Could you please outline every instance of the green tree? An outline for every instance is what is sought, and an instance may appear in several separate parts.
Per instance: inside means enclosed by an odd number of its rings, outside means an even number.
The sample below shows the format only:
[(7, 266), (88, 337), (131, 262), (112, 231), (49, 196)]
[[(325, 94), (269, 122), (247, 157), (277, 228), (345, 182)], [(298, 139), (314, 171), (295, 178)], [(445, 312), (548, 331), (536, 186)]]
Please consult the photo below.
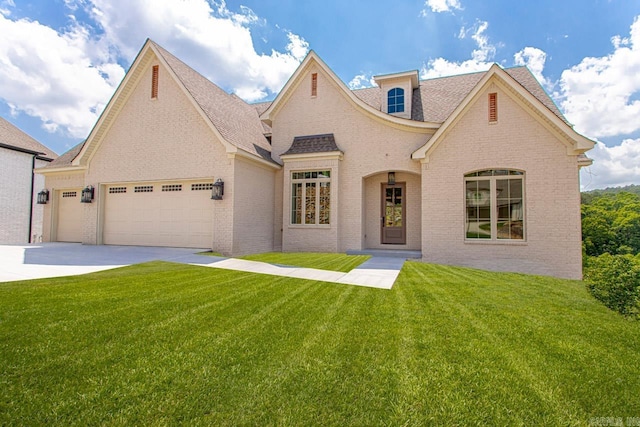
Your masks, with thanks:
[(598, 256), (605, 253), (614, 254), (635, 254), (640, 253), (640, 195), (624, 192), (613, 194), (605, 193), (592, 198), (589, 203), (582, 205), (582, 217), (583, 241), (585, 252), (588, 256)]

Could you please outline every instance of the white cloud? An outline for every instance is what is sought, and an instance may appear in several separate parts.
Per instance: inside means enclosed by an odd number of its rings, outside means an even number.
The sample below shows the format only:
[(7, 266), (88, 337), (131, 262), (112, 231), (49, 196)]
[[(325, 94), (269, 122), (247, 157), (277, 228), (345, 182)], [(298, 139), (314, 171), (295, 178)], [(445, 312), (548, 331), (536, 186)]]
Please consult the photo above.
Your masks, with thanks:
[(13, 0), (0, 0), (0, 14), (7, 16), (9, 16), (11, 12), (9, 8), (15, 7), (15, 4)]
[(485, 61), (493, 59), (496, 53), (496, 46), (490, 43), (489, 44), (489, 39), (485, 32), (488, 28), (489, 24), (485, 21), (477, 21), (471, 32), (471, 38), (477, 43), (478, 49), (475, 49), (472, 53), (472, 58), (477, 61)]
[(248, 101), (254, 101), (279, 91), (309, 50), (308, 43), (298, 35), (287, 32), (289, 42), (283, 52), (274, 50), (269, 54), (258, 54), (254, 46), (251, 31), (252, 26), (265, 24), (250, 8), (242, 7), (238, 13), (229, 10), (224, 2), (210, 4), (207, 0), (183, 0), (179, 2), (167, 0), (90, 0), (92, 15), (104, 30), (110, 44), (116, 47), (127, 58), (131, 59), (139, 49), (147, 36), (153, 39), (217, 84), (233, 91)]
[[(0, 0), (0, 70), (0, 96), (15, 114), (21, 112), (41, 119), (44, 128), (52, 132), (58, 131), (76, 138), (85, 138), (124, 75), (122, 64), (130, 64), (148, 36), (153, 39), (217, 84), (249, 101), (261, 99), (280, 90), (309, 50), (308, 43), (298, 35), (285, 31), (288, 43), (282, 51), (273, 50), (268, 54), (257, 53), (252, 40), (251, 27), (267, 24), (250, 9), (241, 5), (239, 12), (231, 12), (224, 1), (186, 0), (63, 0), (70, 14), (68, 28), (56, 30), (34, 21), (10, 19), (13, 0)], [(79, 9), (87, 11), (94, 21), (84, 26), (75, 21), (74, 14)]]
[(367, 88), (375, 86), (375, 81), (370, 73), (364, 73), (355, 76), (348, 84), (348, 87), (353, 90)]
[(559, 82), (559, 91), (556, 95), (564, 112), (569, 120), (574, 123), (577, 130), (591, 137), (626, 136), (640, 130), (640, 100), (637, 99), (640, 94), (640, 17), (636, 17), (631, 27), (629, 37), (614, 36), (612, 40), (613, 52), (605, 57), (586, 57), (578, 64), (563, 72)]
[(124, 74), (124, 70), (107, 53), (101, 52), (99, 40), (92, 39), (86, 28), (75, 24), (60, 33), (37, 22), (24, 19), (13, 21), (0, 13), (0, 58), (0, 94), (15, 115), (19, 110), (41, 119), (45, 129), (52, 131), (61, 130), (73, 137), (79, 138), (86, 135)]
[(485, 33), (489, 26), (488, 22), (484, 21), (478, 21), (470, 28), (462, 27), (458, 35), (458, 39), (464, 39), (470, 36), (472, 40), (476, 43), (477, 48), (471, 52), (471, 59), (460, 62), (450, 61), (441, 57), (435, 59), (429, 60), (427, 64), (422, 67), (420, 74), (421, 78), (433, 78), (437, 77), (469, 73), (488, 70), (492, 66), (492, 61), (495, 56), (498, 45), (490, 43), (489, 38)]
[(633, 184), (638, 184), (640, 181), (640, 139), (625, 139), (620, 145), (609, 147), (599, 141), (594, 148), (586, 154), (594, 160), (593, 166), (581, 169), (581, 187), (586, 190), (616, 186), (621, 186)]
[(545, 52), (537, 48), (531, 47), (526, 47), (514, 55), (514, 64), (521, 66), (527, 66), (532, 73), (541, 84), (548, 90), (553, 89), (553, 84), (548, 79), (544, 77), (543, 72), (547, 56)]
[[(463, 10), (459, 0), (426, 0), (425, 5), (433, 12), (438, 13), (447, 12), (451, 12), (454, 10)], [(422, 13), (423, 15), (428, 11), (425, 9)]]

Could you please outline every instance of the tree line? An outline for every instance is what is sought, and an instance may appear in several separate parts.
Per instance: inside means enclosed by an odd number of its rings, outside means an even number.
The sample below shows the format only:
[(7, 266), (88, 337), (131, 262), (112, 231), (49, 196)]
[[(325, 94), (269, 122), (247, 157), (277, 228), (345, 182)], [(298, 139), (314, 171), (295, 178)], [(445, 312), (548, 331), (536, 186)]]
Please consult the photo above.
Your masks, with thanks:
[(583, 268), (584, 278), (590, 292), (610, 308), (630, 317), (640, 318), (640, 184), (625, 187), (599, 190), (582, 193), (582, 206)]

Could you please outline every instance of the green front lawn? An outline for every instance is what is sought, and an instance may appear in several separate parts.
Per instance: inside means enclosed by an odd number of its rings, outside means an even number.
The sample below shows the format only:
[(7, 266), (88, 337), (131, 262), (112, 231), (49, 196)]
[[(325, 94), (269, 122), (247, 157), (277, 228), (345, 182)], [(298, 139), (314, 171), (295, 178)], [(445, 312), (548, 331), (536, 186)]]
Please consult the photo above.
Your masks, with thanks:
[(160, 262), (155, 262), (82, 276), (0, 284), (0, 425), (175, 425), (582, 425), (603, 417), (640, 417), (640, 322), (626, 320), (595, 301), (580, 282), (407, 262), (391, 291)]
[(365, 261), (372, 257), (368, 255), (352, 255), (329, 253), (310, 253), (306, 252), (296, 253), (270, 252), (272, 253), (266, 253), (242, 256), (240, 258), (248, 260), (265, 262), (268, 263), (326, 270), (345, 272), (349, 272)]

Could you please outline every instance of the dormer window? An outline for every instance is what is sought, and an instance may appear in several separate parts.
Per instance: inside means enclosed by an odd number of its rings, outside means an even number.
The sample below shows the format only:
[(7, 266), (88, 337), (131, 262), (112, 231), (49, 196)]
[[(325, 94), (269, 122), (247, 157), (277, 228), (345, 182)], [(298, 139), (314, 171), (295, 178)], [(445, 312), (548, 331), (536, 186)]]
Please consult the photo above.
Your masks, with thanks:
[(401, 113), (405, 111), (404, 94), (404, 89), (400, 88), (394, 88), (389, 90), (387, 99), (388, 113), (390, 114), (397, 113)]
[(374, 77), (375, 82), (380, 88), (381, 100), (380, 111), (392, 115), (397, 118), (411, 119), (413, 91), (419, 88), (419, 79), (418, 70), (384, 75)]

